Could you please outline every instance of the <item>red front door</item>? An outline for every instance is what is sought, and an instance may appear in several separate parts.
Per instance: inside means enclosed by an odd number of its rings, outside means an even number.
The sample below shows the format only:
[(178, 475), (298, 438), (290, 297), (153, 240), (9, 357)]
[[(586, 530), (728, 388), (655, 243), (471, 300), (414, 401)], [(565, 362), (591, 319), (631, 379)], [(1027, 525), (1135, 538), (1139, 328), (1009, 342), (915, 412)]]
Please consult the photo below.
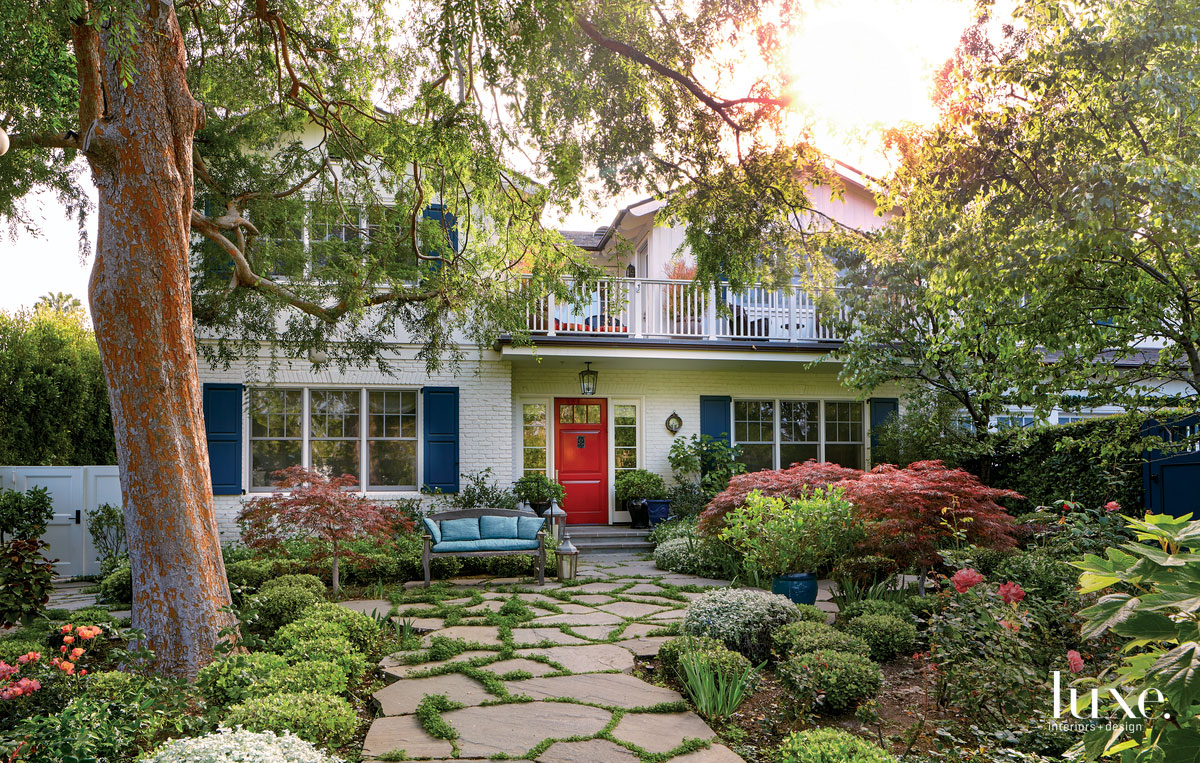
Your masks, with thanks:
[(607, 445), (606, 403), (592, 398), (555, 400), (555, 462), (558, 481), (565, 487), (565, 500), (562, 508), (566, 511), (568, 524), (608, 524)]

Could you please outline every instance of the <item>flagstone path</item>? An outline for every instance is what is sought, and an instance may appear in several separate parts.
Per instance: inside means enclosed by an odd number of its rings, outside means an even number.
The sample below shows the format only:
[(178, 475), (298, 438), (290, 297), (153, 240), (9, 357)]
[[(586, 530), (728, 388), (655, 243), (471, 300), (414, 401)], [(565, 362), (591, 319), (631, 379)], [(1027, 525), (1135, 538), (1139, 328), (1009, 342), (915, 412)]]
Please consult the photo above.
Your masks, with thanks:
[[(714, 731), (685, 704), (679, 692), (645, 682), (632, 674), (637, 657), (652, 657), (684, 615), (687, 602), (699, 595), (658, 585), (724, 587), (728, 582), (664, 572), (642, 557), (599, 555), (580, 559), (579, 578), (596, 579), (582, 585), (564, 586), (549, 578), (543, 587), (519, 579), (453, 580), (464, 596), (440, 602), (464, 604), (484, 599), (464, 609), (459, 617), (470, 621), (449, 625), (430, 615), (439, 611), (438, 605), (402, 602), (395, 611), (387, 600), (344, 602), (345, 606), (364, 612), (391, 613), (424, 632), (422, 647), (434, 645), (436, 636), (463, 640), (461, 653), (431, 662), (423, 649), (389, 656), (379, 666), (394, 682), (374, 694), (380, 713), (365, 738), (363, 761), (387, 759), (460, 761), (499, 757), (555, 763), (598, 763), (636, 761), (647, 755), (677, 753), (669, 759), (683, 763), (733, 763), (743, 759), (715, 741)], [(487, 624), (483, 620), (515, 596), (537, 615), (515, 626)], [(418, 721), (418, 707), (429, 695), (442, 695), (450, 701), (437, 726)], [(425, 729), (437, 727), (450, 739), (434, 737)]]

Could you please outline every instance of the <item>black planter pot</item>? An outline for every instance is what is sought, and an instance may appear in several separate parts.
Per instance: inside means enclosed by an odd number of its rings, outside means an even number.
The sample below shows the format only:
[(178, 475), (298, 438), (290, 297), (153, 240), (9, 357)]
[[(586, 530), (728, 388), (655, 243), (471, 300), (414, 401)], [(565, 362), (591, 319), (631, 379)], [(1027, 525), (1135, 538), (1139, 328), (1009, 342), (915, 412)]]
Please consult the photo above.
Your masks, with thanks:
[(528, 501), (531, 508), (539, 517), (544, 515), (553, 505), (553, 501), (540, 502)]
[(645, 529), (649, 528), (649, 511), (648, 502), (644, 499), (630, 499), (625, 503), (631, 518), (631, 528), (636, 529)]

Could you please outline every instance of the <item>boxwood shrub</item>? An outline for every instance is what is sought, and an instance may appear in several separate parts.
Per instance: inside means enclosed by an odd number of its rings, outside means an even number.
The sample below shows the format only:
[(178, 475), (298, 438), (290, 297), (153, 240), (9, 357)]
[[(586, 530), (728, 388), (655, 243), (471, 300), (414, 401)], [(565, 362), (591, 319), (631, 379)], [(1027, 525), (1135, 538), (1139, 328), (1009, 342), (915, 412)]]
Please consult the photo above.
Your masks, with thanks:
[(287, 652), (300, 642), (320, 638), (341, 638), (349, 641), (349, 633), (343, 625), (337, 622), (319, 621), (314, 618), (302, 617), (278, 629), (269, 641), (272, 651), (282, 654)]
[(708, 636), (724, 643), (726, 647), (742, 654), (756, 664), (770, 657), (773, 632), (782, 626), (800, 620), (802, 615), (795, 605), (786, 597), (755, 589), (722, 588), (702, 594), (689, 605), (684, 620), (684, 631), (689, 634)]
[(877, 745), (843, 730), (832, 728), (817, 728), (792, 733), (779, 747), (776, 759), (779, 763), (895, 763), (895, 758)]
[(288, 649), (283, 656), (291, 663), (314, 660), (328, 662), (339, 667), (350, 681), (355, 681), (365, 672), (367, 665), (366, 657), (355, 650), (347, 639), (340, 637), (319, 637), (300, 641)]
[(347, 677), (340, 666), (334, 663), (312, 660), (303, 660), (287, 666), (283, 670), (272, 673), (262, 686), (254, 689), (253, 696), (259, 696), (278, 693), (290, 693), (313, 692), (322, 694), (339, 695), (347, 691), (348, 684)]
[(865, 614), (882, 615), (889, 615), (905, 619), (912, 617), (906, 602), (877, 599), (866, 599), (849, 604), (838, 612), (836, 618), (839, 625)]
[(292, 732), (299, 738), (330, 750), (345, 746), (352, 738), (357, 726), (357, 715), (348, 701), (341, 697), (310, 692), (273, 694), (245, 701), (229, 708), (223, 719), (224, 726), (240, 726), (252, 731)]
[(865, 656), (831, 650), (820, 651), (796, 655), (781, 665), (777, 674), (784, 686), (789, 689), (798, 702), (804, 705), (811, 699), (815, 700), (820, 708), (834, 712), (840, 712), (854, 708), (860, 701), (876, 696), (882, 684), (882, 674), (878, 666)]
[(826, 624), (809, 621), (799, 621), (784, 626), (773, 633), (773, 646), (776, 659), (783, 661), (793, 656), (825, 649), (864, 655), (869, 651), (869, 644), (858, 636), (840, 631)]
[(286, 587), (300, 587), (311, 591), (323, 600), (326, 592), (326, 586), (318, 576), (310, 574), (285, 574), (265, 580), (260, 587), (260, 592), (267, 592)]
[(132, 575), (130, 562), (124, 561), (114, 571), (101, 580), (99, 594), (101, 599), (106, 603), (120, 605), (130, 605), (132, 601)]
[(232, 585), (245, 587), (257, 590), (269, 579), (275, 575), (277, 566), (275, 561), (270, 559), (247, 559), (226, 564), (225, 569), (228, 582)]
[(200, 694), (209, 705), (221, 707), (239, 702), (258, 695), (255, 689), (268, 683), (275, 675), (283, 672), (289, 665), (283, 656), (266, 652), (255, 652), (247, 654), (231, 654), (211, 663), (200, 670), (195, 683)]
[(254, 614), (254, 621), (262, 631), (270, 635), (283, 626), (300, 618), (306, 609), (321, 602), (324, 598), (323, 594), (319, 595), (310, 588), (297, 585), (292, 586), (278, 586), (261, 590), (247, 601), (249, 608)]
[(846, 626), (847, 633), (859, 637), (869, 645), (871, 658), (877, 662), (887, 662), (902, 656), (911, 655), (914, 651), (918, 631), (907, 616), (903, 619), (892, 615), (880, 614), (865, 614), (850, 620)]

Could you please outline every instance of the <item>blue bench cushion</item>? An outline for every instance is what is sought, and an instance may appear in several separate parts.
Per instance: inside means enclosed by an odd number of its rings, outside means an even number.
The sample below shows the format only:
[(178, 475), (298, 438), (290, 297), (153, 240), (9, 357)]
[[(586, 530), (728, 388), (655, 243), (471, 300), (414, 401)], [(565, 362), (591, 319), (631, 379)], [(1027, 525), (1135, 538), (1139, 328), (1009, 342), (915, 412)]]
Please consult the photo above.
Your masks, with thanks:
[(479, 523), (480, 537), (484, 539), (491, 538), (503, 538), (514, 539), (518, 538), (518, 516), (482, 516)]
[(480, 539), (479, 519), (475, 517), (447, 520), (441, 521), (441, 541), (476, 541)]
[(435, 521), (428, 518), (423, 518), (422, 523), (430, 535), (434, 544), (441, 542), (441, 530), (438, 522)]
[(537, 534), (542, 528), (545, 522), (544, 517), (527, 517), (523, 516), (517, 518), (518, 522), (518, 527), (516, 537), (525, 540), (536, 540)]
[(471, 551), (513, 551), (534, 550), (538, 549), (538, 542), (534, 540), (527, 540), (512, 538), (487, 538), (474, 540), (443, 541), (432, 546), (432, 553)]

